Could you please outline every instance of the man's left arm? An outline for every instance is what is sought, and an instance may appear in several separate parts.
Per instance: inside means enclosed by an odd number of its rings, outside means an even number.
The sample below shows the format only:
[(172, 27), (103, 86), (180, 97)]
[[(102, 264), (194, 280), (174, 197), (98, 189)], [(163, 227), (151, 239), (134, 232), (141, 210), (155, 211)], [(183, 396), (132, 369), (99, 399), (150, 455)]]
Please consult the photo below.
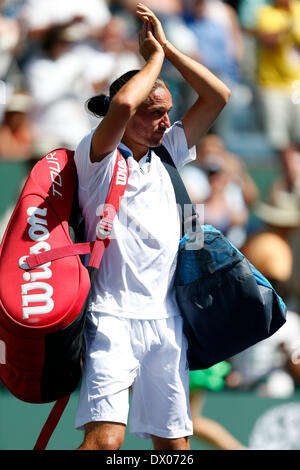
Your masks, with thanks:
[(181, 74), (188, 84), (194, 89), (198, 96), (195, 102), (192, 106), (186, 113), (182, 119), (184, 129), (189, 148), (198, 144), (201, 138), (210, 128), (230, 98), (231, 93), (228, 87), (204, 66), (176, 49), (168, 40), (164, 48), (166, 57)]

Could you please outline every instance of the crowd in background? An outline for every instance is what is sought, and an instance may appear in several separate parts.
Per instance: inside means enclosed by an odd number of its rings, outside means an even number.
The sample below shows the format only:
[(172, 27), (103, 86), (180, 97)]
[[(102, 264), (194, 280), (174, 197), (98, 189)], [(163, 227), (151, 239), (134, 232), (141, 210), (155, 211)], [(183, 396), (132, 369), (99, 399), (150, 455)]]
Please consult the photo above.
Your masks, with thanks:
[[(197, 150), (197, 161), (183, 169), (182, 175), (193, 202), (203, 206), (204, 222), (221, 229), (226, 235), (276, 287), (288, 305), (287, 324), (269, 339), (231, 359), (231, 370), (224, 381), (227, 388), (253, 390), (264, 396), (285, 397), (291, 395), (300, 382), (300, 288), (298, 284), (300, 264), (300, 199), (300, 0), (242, 0), (233, 2), (218, 0), (147, 0), (146, 4), (155, 11), (162, 22), (168, 38), (174, 45), (206, 66), (224, 81), (232, 91), (231, 99), (207, 136), (203, 138)], [(108, 90), (110, 83), (127, 70), (140, 68), (143, 62), (138, 50), (137, 32), (140, 26), (135, 14), (136, 0), (1, 0), (0, 5), (0, 160), (35, 161), (54, 148), (63, 147), (73, 149), (97, 122), (85, 109), (86, 100), (93, 95)], [(172, 121), (179, 119), (195, 97), (181, 77), (166, 61), (161, 72), (173, 95)], [(272, 184), (264, 201), (249, 169), (254, 162), (257, 166), (267, 164), (270, 160), (279, 169), (278, 177)]]

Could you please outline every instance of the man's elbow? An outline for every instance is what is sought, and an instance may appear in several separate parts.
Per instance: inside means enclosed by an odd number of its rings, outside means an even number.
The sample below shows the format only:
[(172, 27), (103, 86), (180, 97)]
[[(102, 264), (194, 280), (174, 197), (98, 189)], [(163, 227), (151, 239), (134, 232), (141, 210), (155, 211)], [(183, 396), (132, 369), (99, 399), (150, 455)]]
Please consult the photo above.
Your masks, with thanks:
[(228, 102), (231, 96), (231, 91), (226, 85), (220, 94), (220, 98), (222, 102), (223, 106), (225, 106)]
[(214, 105), (213, 106), (217, 113), (219, 114), (227, 104), (230, 98), (231, 94), (231, 92), (229, 88), (225, 86), (225, 87), (220, 90), (219, 90), (217, 94), (216, 93), (213, 100), (210, 104), (210, 106)]
[(133, 102), (125, 97), (114, 97), (111, 102), (110, 109), (114, 108), (119, 116), (127, 116), (128, 120), (134, 113), (136, 109)]

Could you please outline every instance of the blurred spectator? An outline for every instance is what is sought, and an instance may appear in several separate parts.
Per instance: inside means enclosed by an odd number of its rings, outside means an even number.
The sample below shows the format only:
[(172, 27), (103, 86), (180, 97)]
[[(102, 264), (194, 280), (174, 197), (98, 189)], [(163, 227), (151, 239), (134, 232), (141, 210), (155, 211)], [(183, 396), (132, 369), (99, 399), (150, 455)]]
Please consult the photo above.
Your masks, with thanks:
[(6, 80), (11, 66), (14, 61), (15, 55), (18, 50), (18, 48), (21, 36), (20, 26), (16, 19), (6, 16), (4, 12), (4, 1), (0, 0), (0, 80)]
[(228, 376), (226, 382), (228, 387), (254, 391), (261, 396), (273, 398), (288, 398), (293, 395), (296, 387), (300, 384), (299, 380), (300, 370), (296, 354), (299, 358), (300, 344), (300, 321), (299, 314), (288, 310), (286, 323), (274, 335), (244, 351), (230, 359), (232, 370)]
[[(217, 25), (219, 30), (223, 37), (222, 42), (225, 42), (225, 54), (229, 57), (223, 58), (219, 58), (219, 60), (223, 60), (232, 61), (231, 66), (227, 65), (227, 74), (224, 68), (224, 75), (226, 79), (231, 78), (235, 81), (239, 75), (238, 66), (243, 54), (243, 44), (238, 17), (235, 10), (229, 5), (221, 0), (188, 0), (186, 3), (187, 22), (191, 21), (192, 26), (193, 22), (192, 18), (202, 20), (210, 21)], [(204, 51), (204, 56), (207, 61), (210, 58), (205, 56), (205, 48)], [(217, 71), (222, 72), (222, 67)], [(203, 24), (203, 29), (205, 26), (205, 21)], [(196, 30), (196, 36), (198, 33)], [(216, 53), (214, 50), (214, 56)], [(200, 21), (199, 26), (201, 26)], [(209, 29), (207, 25), (209, 33)]]
[[(207, 135), (202, 141), (198, 147), (197, 152), (197, 163), (207, 179), (202, 176), (202, 183), (198, 175), (199, 186), (198, 189), (198, 198), (195, 185), (196, 177), (196, 173), (199, 174), (199, 169), (192, 164), (187, 167), (189, 170), (182, 171), (182, 176), (188, 190), (192, 196), (193, 201), (204, 202), (204, 223), (212, 225), (223, 232), (237, 247), (241, 246), (244, 242), (247, 235), (247, 226), (249, 214), (249, 208), (256, 202), (258, 195), (258, 191), (256, 185), (248, 173), (243, 163), (237, 156), (227, 152), (222, 139), (215, 135)], [(195, 168), (194, 175), (192, 175), (191, 168)]]
[(262, 6), (269, 5), (272, 3), (272, 0), (240, 0), (238, 8), (238, 14), (241, 26), (244, 31), (251, 32), (255, 32), (257, 24), (259, 8)]
[(298, 149), (293, 145), (289, 145), (284, 153), (282, 163), (282, 168), (279, 176), (273, 183), (270, 191), (269, 198), (270, 202), (275, 204), (280, 194), (280, 197), (291, 198), (295, 199), (294, 203), (295, 207), (300, 207), (300, 149)]
[[(212, 225), (221, 231), (233, 241), (231, 232), (234, 227), (242, 228), (247, 224), (248, 218), (248, 212), (247, 207), (244, 201), (239, 187), (232, 185), (229, 172), (226, 166), (226, 159), (221, 155), (207, 155), (203, 160), (202, 165), (208, 176), (210, 184), (211, 191), (210, 195), (205, 202), (204, 211), (204, 215), (205, 223)], [(240, 245), (240, 240), (236, 245)]]
[(73, 37), (83, 40), (89, 38), (97, 37), (101, 32), (102, 28), (109, 20), (111, 15), (106, 0), (37, 0), (25, 0), (24, 5), (20, 13), (20, 19), (31, 40), (36, 40), (40, 41), (48, 30), (54, 26), (59, 25), (69, 25), (72, 29)]
[(26, 84), (33, 101), (32, 113), (31, 113), (36, 143), (36, 155), (41, 155), (58, 146), (66, 146), (73, 149), (78, 142), (90, 129), (90, 124), (87, 116), (83, 111), (83, 102), (92, 91), (86, 78), (85, 62), (80, 61), (76, 55), (72, 53), (71, 48), (72, 44), (65, 35), (65, 27), (57, 26), (48, 30), (41, 43), (42, 49), (41, 54), (35, 55), (28, 61), (24, 69)]
[[(269, 277), (267, 270), (269, 265), (275, 270), (275, 264), (278, 268), (277, 278), (284, 283), (280, 285), (286, 300), (292, 309), (300, 310), (299, 267), (299, 257), (300, 241), (299, 242), (300, 227), (300, 152), (294, 148), (290, 147), (280, 173), (278, 177), (274, 180), (270, 188), (265, 202), (259, 201), (253, 209), (254, 214), (262, 221), (263, 225), (261, 229), (261, 233), (255, 235), (254, 241), (264, 240), (266, 233), (274, 239), (277, 237), (282, 245), (282, 249), (278, 251), (278, 255), (273, 255), (273, 252), (265, 251), (265, 258), (263, 258), (260, 251), (259, 254), (262, 265), (258, 268), (265, 269)], [(273, 262), (273, 256), (282, 256), (282, 266), (279, 259)], [(270, 250), (276, 251), (270, 243)], [(253, 243), (251, 239), (247, 243)]]
[(286, 289), (290, 296), (289, 300), (292, 306), (295, 306), (300, 313), (300, 285), (299, 281), (300, 277), (300, 228), (298, 230), (292, 233), (289, 241), (290, 245), (293, 255), (293, 261), (292, 272), (290, 277), (286, 284)]
[[(270, 226), (260, 232), (253, 235), (248, 239), (242, 248), (243, 253), (260, 272), (263, 272), (266, 277), (276, 286), (278, 281), (282, 283), (286, 282), (291, 276), (293, 261), (292, 251), (286, 238), (281, 231)], [(274, 220), (275, 208), (271, 207), (271, 212), (269, 206), (260, 207), (260, 213), (262, 217), (271, 218)], [(286, 224), (292, 224), (292, 218), (289, 222), (286, 217)], [(282, 223), (282, 219), (280, 217), (280, 223)], [(283, 292), (283, 287), (280, 288)]]
[(292, 395), (296, 386), (300, 385), (300, 361), (295, 359), (300, 350), (300, 325), (299, 304), (295, 303), (294, 294), (290, 284), (294, 267), (298, 263), (291, 246), (291, 240), (295, 234), (299, 233), (300, 223), (300, 213), (298, 199), (287, 190), (285, 174), (272, 185), (266, 202), (259, 201), (253, 209), (254, 213), (262, 222), (262, 227), (258, 232), (251, 235), (240, 249), (252, 264), (268, 279), (287, 305), (288, 310), (286, 323), (272, 336), (230, 359), (232, 370), (227, 380), (229, 386), (255, 390), (259, 395), (280, 398), (285, 398)]
[[(285, 153), (283, 162), (282, 171), (278, 178), (274, 181), (270, 189), (267, 204), (261, 202), (255, 209), (255, 213), (263, 220), (271, 226), (273, 230), (280, 231), (280, 235), (286, 239), (291, 249), (293, 261), (291, 276), (286, 280), (285, 287), (286, 293), (288, 300), (292, 307), (300, 311), (300, 286), (299, 282), (300, 272), (300, 151), (292, 145)], [(276, 221), (276, 227), (274, 227), (274, 221)]]
[(257, 52), (256, 48), (257, 44), (255, 38), (256, 28), (258, 20), (258, 13), (261, 6), (270, 4), (272, 0), (241, 0), (238, 7), (238, 15), (243, 35), (244, 53), (241, 65), (243, 76), (251, 82), (256, 83), (257, 63)]
[(206, 441), (218, 448), (222, 450), (242, 450), (244, 447), (233, 435), (218, 422), (202, 415), (202, 410), (204, 405), (206, 392), (207, 390), (217, 392), (225, 388), (225, 378), (231, 369), (229, 363), (224, 361), (204, 370), (200, 370), (190, 371), (190, 402), (193, 425), (193, 435), (199, 439)]
[(32, 158), (33, 138), (33, 134), (29, 119), (29, 115), (31, 107), (31, 97), (24, 93), (19, 92), (14, 94), (10, 99), (6, 107), (3, 120), (0, 126), (0, 159), (15, 160), (26, 160)]
[(197, 160), (201, 165), (208, 155), (220, 155), (224, 157), (226, 161), (226, 166), (230, 176), (230, 181), (238, 186), (238, 187), (242, 192), (242, 196), (247, 206), (250, 207), (255, 203), (258, 197), (258, 189), (255, 183), (249, 174), (246, 166), (239, 156), (233, 154), (227, 151), (224, 141), (218, 136), (213, 134), (209, 134), (203, 138), (198, 147), (197, 152)]
[(211, 190), (209, 180), (204, 170), (199, 165), (193, 164), (188, 164), (183, 167), (180, 172), (182, 178), (190, 198), (193, 205), (197, 205), (203, 204), (207, 200), (211, 193)]
[(231, 141), (234, 137), (235, 127), (235, 120), (238, 113), (252, 98), (252, 94), (250, 89), (247, 84), (243, 83), (241, 75), (240, 67), (243, 56), (243, 38), (236, 11), (229, 5), (220, 0), (188, 0), (185, 4), (185, 18), (186, 24), (190, 30), (194, 33), (197, 46), (197, 59), (224, 81), (228, 85), (232, 92), (230, 100), (225, 108), (214, 124), (213, 128), (214, 132), (223, 138), (227, 145), (231, 145)]
[[(99, 41), (94, 43), (94, 47), (90, 51), (92, 55), (90, 61), (84, 59), (88, 53), (84, 47), (83, 52), (80, 59), (86, 62), (87, 75), (89, 79), (94, 85), (94, 90), (97, 92), (108, 88), (111, 83), (118, 77), (129, 70), (141, 69), (141, 57), (138, 51), (138, 46), (136, 37), (132, 38), (130, 26), (124, 17), (117, 15), (113, 15), (107, 24), (103, 28), (103, 34)], [(81, 47), (76, 47), (75, 51), (80, 53)]]
[[(132, 38), (131, 26), (124, 16), (114, 14), (103, 28), (101, 37), (94, 41), (92, 44), (80, 43), (75, 42), (70, 50), (70, 54), (78, 64), (81, 64), (82, 74), (85, 81), (85, 99), (81, 98), (81, 102), (84, 101), (93, 94), (102, 93), (100, 92), (108, 93), (109, 86), (115, 79), (129, 70), (141, 69), (142, 61), (143, 60), (138, 52), (138, 46), (136, 37)], [(90, 114), (89, 119), (91, 127), (96, 126), (99, 120)]]
[(14, 17), (18, 16), (18, 13), (23, 6), (24, 2), (24, 0), (3, 0), (2, 2), (4, 6), (4, 10), (6, 15), (10, 17)]
[(138, 69), (141, 65), (141, 60), (137, 50), (136, 40), (132, 41), (126, 20), (120, 16), (113, 15), (102, 29), (102, 36), (90, 44), (74, 39), (73, 33), (63, 25), (58, 25), (48, 29), (40, 42), (40, 53), (32, 54), (24, 67), (24, 73), (28, 89), (33, 99), (32, 117), (37, 144), (36, 153), (42, 155), (52, 148), (59, 146), (75, 147), (82, 136), (86, 134), (95, 123), (95, 120), (84, 112), (83, 106), (88, 97), (96, 92), (105, 90), (116, 77), (131, 69)]
[(299, 89), (300, 67), (300, 0), (273, 0), (271, 5), (267, 5), (259, 9), (255, 34), (258, 41), (258, 84), (260, 88), (260, 96), (265, 129), (269, 140), (275, 149), (283, 158), (292, 143), (300, 147), (300, 108), (297, 95)]
[(239, 5), (240, 1), (241, 0), (224, 0), (224, 2), (230, 5), (231, 5), (236, 11)]
[(193, 32), (197, 41), (198, 53), (198, 59), (206, 66), (229, 85), (231, 85), (239, 81), (239, 62), (242, 52), (241, 48), (242, 44), (239, 26), (236, 15), (233, 9), (219, 0), (189, 0), (185, 10), (185, 20), (187, 25)]
[(16, 57), (18, 53), (21, 37), (21, 32), (19, 24), (15, 18), (7, 16), (4, 1), (0, 0), (0, 121), (2, 120), (6, 102), (8, 101), (15, 88), (18, 88), (22, 86), (20, 79), (20, 74), (17, 68), (17, 64)]
[[(300, 350), (300, 317), (298, 313), (288, 308), (286, 323), (272, 336), (237, 355), (230, 359), (232, 370), (227, 379), (227, 385), (232, 388), (236, 387), (247, 390), (255, 390), (259, 395), (275, 398), (286, 398), (292, 395), (296, 386), (300, 385), (299, 379), (300, 375), (299, 361), (295, 359)], [(286, 292), (285, 285), (291, 274), (293, 259), (289, 244), (281, 234), (268, 227), (260, 233), (251, 237), (243, 247), (242, 251), (252, 264), (266, 276), (283, 299)], [(273, 217), (273, 224), (277, 224), (274, 217), (275, 211), (271, 214), (266, 210), (261, 210), (261, 215), (266, 214), (266, 218)], [(288, 223), (292, 226), (292, 217)]]

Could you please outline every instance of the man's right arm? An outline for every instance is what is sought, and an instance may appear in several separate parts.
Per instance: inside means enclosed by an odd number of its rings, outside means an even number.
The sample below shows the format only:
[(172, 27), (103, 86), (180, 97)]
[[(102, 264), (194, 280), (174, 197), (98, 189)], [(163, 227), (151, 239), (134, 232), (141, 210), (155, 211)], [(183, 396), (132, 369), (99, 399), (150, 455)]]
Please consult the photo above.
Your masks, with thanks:
[(135, 113), (139, 105), (147, 98), (153, 87), (155, 81), (160, 73), (164, 58), (164, 52), (160, 44), (154, 37), (146, 21), (140, 34), (140, 51), (146, 61), (145, 66), (122, 87), (111, 100), (108, 111), (104, 118), (96, 129), (93, 136), (90, 157), (92, 162), (100, 161), (117, 147), (121, 140), (125, 131), (128, 122)]

